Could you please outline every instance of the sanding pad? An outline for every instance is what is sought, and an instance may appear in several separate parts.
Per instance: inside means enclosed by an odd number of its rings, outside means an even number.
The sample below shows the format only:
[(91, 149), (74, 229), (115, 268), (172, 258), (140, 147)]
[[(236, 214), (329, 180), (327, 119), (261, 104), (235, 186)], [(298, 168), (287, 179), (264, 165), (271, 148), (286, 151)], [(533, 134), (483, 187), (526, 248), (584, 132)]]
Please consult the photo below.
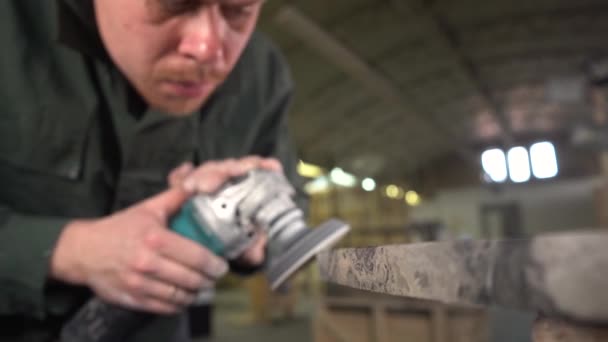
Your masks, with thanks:
[(279, 256), (273, 257), (271, 263), (266, 272), (272, 290), (276, 289), (298, 269), (316, 255), (323, 250), (329, 248), (339, 241), (350, 229), (350, 226), (346, 223), (337, 219), (333, 219), (326, 222), (314, 229), (310, 229), (305, 235), (301, 237), (283, 253)]

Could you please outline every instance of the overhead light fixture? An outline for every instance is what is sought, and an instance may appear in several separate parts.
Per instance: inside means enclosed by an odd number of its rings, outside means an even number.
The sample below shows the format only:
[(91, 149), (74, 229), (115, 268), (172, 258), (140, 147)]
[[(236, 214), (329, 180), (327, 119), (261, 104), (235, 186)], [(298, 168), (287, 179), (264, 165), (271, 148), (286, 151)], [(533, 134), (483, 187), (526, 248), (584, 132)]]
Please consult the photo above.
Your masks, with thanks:
[(411, 190), (413, 191), (408, 191), (405, 195), (405, 200), (408, 205), (413, 207), (418, 206), (421, 202), (421, 198), (419, 194), (415, 191)]
[(303, 177), (310, 178), (315, 178), (319, 177), (323, 175), (323, 169), (319, 166), (301, 161), (300, 161), (297, 166), (297, 170), (299, 174)]
[(346, 172), (340, 168), (334, 168), (330, 173), (330, 179), (334, 184), (345, 187), (352, 187), (356, 186), (357, 182), (357, 180), (355, 176)]
[(366, 178), (362, 181), (361, 185), (363, 189), (364, 190), (370, 192), (375, 190), (376, 188), (376, 183), (374, 179), (370, 178)]

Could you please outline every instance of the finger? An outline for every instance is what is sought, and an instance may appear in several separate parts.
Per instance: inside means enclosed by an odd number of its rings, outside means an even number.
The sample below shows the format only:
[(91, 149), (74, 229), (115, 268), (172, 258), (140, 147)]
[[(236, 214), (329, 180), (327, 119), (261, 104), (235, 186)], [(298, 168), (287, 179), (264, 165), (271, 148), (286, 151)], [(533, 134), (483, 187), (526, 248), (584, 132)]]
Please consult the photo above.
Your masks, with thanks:
[(283, 172), (283, 167), (280, 161), (276, 159), (272, 158), (266, 158), (268, 159), (263, 159), (260, 164), (261, 167), (272, 171), (279, 172)]
[(149, 278), (144, 289), (144, 296), (175, 305), (182, 306), (186, 306), (192, 304), (196, 298), (196, 292), (191, 292), (174, 285), (172, 285), (150, 278)]
[(229, 171), (233, 176), (239, 176), (243, 175), (252, 170), (260, 168), (263, 160), (260, 156), (247, 156), (239, 159)]
[(187, 191), (192, 192), (210, 193), (214, 192), (222, 186), (230, 177), (229, 167), (226, 166), (236, 164), (235, 160), (227, 160), (220, 162), (209, 162), (204, 164), (200, 167), (189, 174), (183, 182), (183, 186)]
[(172, 187), (167, 190), (159, 194), (144, 201), (140, 205), (153, 213), (160, 221), (166, 222), (168, 218), (179, 210), (186, 200), (190, 197), (189, 193), (185, 191), (180, 187)]
[(115, 289), (109, 292), (102, 291), (101, 293), (97, 293), (105, 301), (125, 308), (131, 310), (161, 314), (174, 314), (180, 311), (181, 307), (177, 304), (159, 300), (141, 295), (132, 294), (126, 289), (122, 292)]
[(169, 230), (160, 230), (148, 238), (148, 243), (162, 255), (172, 260), (177, 263), (196, 271), (201, 272), (208, 277), (212, 279), (219, 279), (228, 272), (229, 268), (225, 260), (215, 255), (210, 251), (200, 245)]
[(250, 171), (255, 169), (264, 168), (276, 171), (281, 171), (282, 167), (278, 161), (274, 159), (266, 159), (256, 156), (248, 156), (237, 160), (233, 159), (229, 159), (218, 162), (209, 162), (204, 164), (199, 168), (189, 174), (183, 182), (183, 187), (189, 192), (211, 193), (216, 191), (226, 182), (231, 178), (244, 175)]
[(243, 158), (239, 160), (239, 168), (234, 171), (240, 175), (244, 174), (252, 170), (261, 168), (277, 172), (282, 172), (283, 170), (282, 163), (281, 165), (280, 161), (274, 158), (263, 158), (256, 156), (249, 156)]
[(202, 166), (190, 174), (184, 182), (184, 187), (189, 191), (205, 193), (212, 193), (216, 191), (225, 183), (233, 177), (241, 176), (254, 169), (260, 168), (261, 158), (254, 156), (250, 156), (238, 160), (234, 159), (228, 159), (218, 162), (207, 163)]
[(142, 310), (151, 313), (159, 314), (164, 315), (172, 315), (177, 313), (183, 310), (183, 306), (178, 305), (167, 301), (165, 301), (150, 297), (144, 297), (142, 298), (135, 298), (136, 309)]
[(175, 187), (180, 185), (188, 174), (193, 171), (194, 167), (192, 163), (190, 162), (186, 162), (177, 168), (171, 171), (168, 177), (168, 182), (170, 186)]
[(150, 276), (165, 283), (181, 288), (195, 292), (202, 288), (208, 288), (213, 286), (213, 280), (206, 277), (198, 271), (178, 263), (168, 258), (150, 253), (148, 256), (140, 257), (139, 260), (135, 260), (132, 268), (134, 272)]
[(152, 277), (134, 272), (132, 272), (124, 277), (124, 287), (126, 290), (126, 294), (123, 299), (128, 300), (125, 304), (129, 304), (137, 306), (142, 306), (142, 299), (154, 299), (166, 302), (173, 305), (184, 306), (193, 303), (196, 297), (195, 293), (182, 289), (177, 286), (160, 281)]

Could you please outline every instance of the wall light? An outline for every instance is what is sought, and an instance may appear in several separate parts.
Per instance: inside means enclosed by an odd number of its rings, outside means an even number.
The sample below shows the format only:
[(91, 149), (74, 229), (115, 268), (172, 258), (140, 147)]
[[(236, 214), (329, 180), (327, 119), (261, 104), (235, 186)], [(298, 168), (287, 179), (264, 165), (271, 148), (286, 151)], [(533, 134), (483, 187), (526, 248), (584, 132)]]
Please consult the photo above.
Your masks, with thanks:
[(418, 206), (421, 202), (421, 198), (419, 194), (415, 191), (408, 191), (405, 195), (405, 200), (407, 204), (413, 207)]
[(385, 195), (386, 193), (387, 197), (394, 199), (398, 199), (402, 197), (403, 195), (403, 189), (395, 185), (388, 185), (385, 190)]
[(361, 185), (363, 189), (364, 190), (370, 192), (375, 190), (376, 188), (376, 183), (374, 179), (370, 178), (366, 178), (362, 181)]
[(323, 173), (323, 169), (319, 166), (312, 164), (307, 163), (303, 161), (300, 161), (297, 166), (297, 170), (300, 175), (307, 178), (315, 178), (319, 177), (324, 174)]
[(305, 192), (311, 195), (315, 194), (319, 194), (327, 192), (331, 189), (331, 183), (327, 177), (323, 176), (321, 176), (305, 184), (304, 187)]
[(346, 172), (340, 168), (334, 168), (330, 173), (330, 179), (334, 184), (345, 187), (352, 187), (356, 186), (357, 182), (357, 180), (355, 176)]

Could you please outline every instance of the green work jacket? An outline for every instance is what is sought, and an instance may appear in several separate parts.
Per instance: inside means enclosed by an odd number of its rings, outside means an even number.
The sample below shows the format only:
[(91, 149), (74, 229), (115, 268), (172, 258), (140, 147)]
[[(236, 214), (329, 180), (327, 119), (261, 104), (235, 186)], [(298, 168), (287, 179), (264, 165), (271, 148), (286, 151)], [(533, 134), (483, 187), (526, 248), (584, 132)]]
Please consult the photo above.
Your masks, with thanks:
[[(0, 59), (0, 341), (52, 341), (62, 323), (92, 294), (87, 289), (69, 286), (48, 278), (49, 257), (64, 226), (72, 219), (102, 217), (166, 189), (168, 172), (185, 161), (201, 162), (248, 155), (276, 156), (283, 162), (287, 175), (295, 182), (296, 159), (289, 141), (286, 110), (292, 94), (293, 86), (286, 64), (273, 45), (258, 33), (254, 34), (237, 65), (226, 81), (200, 110), (187, 117), (177, 118), (141, 105), (141, 101), (108, 56), (99, 37), (90, 0), (5, 0), (0, 2), (0, 44), (2, 48)], [(176, 317), (158, 317), (140, 331), (132, 341), (170, 341), (176, 325)]]

